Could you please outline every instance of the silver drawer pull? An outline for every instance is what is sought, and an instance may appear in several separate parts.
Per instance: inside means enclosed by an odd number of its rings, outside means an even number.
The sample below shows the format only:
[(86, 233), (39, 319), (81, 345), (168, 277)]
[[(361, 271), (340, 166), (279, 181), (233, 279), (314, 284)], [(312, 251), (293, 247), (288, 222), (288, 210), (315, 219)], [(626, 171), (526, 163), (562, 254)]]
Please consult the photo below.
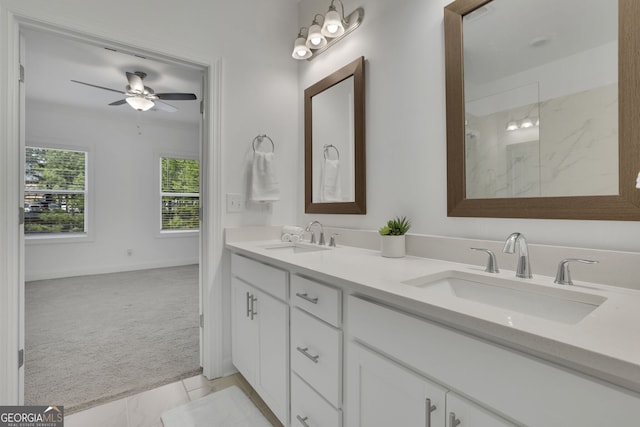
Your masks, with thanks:
[(297, 350), (315, 363), (318, 363), (319, 355), (315, 355), (315, 356), (308, 353), (308, 347), (303, 348), (299, 347), (297, 347)]
[(431, 413), (435, 411), (437, 409), (436, 405), (432, 405), (431, 400), (432, 399), (428, 398), (426, 400), (426, 427), (431, 427)]
[(250, 317), (252, 311), (251, 306), (251, 299), (250, 292), (247, 291), (246, 294), (246, 317)]
[(312, 298), (308, 296), (308, 293), (296, 293), (296, 296), (314, 304), (317, 304), (318, 302), (318, 298)]
[(253, 296), (253, 293), (250, 297), (250, 303), (251, 301), (250, 308), (250, 318), (252, 321), (257, 314), (258, 314), (257, 311), (254, 310), (255, 306), (255, 302), (257, 301), (257, 298)]
[(454, 412), (450, 412), (449, 417), (449, 427), (457, 427), (460, 423), (461, 425), (461, 420), (456, 418), (456, 416)]
[(308, 418), (309, 417), (304, 417), (304, 418), (299, 415), (296, 416), (296, 417), (299, 422), (304, 426), (306, 427), (310, 427), (306, 422)]

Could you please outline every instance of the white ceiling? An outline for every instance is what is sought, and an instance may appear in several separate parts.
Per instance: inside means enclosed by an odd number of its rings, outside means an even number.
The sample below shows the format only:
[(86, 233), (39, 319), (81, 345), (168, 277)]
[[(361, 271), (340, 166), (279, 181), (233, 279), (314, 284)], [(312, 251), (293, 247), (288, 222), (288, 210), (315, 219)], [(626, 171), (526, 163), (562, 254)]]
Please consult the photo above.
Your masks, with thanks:
[[(148, 114), (154, 118), (170, 121), (197, 123), (199, 119), (199, 105), (202, 93), (202, 69), (190, 65), (156, 59), (140, 57), (130, 53), (105, 49), (105, 45), (63, 37), (52, 33), (28, 29), (23, 32), (25, 40), (25, 83), (27, 102), (38, 101), (94, 110), (99, 114), (108, 113), (127, 115)], [(71, 82), (70, 80), (76, 80), (121, 91), (125, 90), (127, 83), (125, 72), (142, 71), (148, 74), (143, 83), (158, 93), (178, 92), (196, 94), (198, 101), (165, 101), (179, 110), (172, 113), (153, 109), (141, 114), (126, 104), (111, 107), (107, 104), (124, 98), (124, 95)]]
[[(465, 78), (477, 83), (484, 83), (516, 73), (615, 41), (618, 35), (618, 9), (616, 0), (495, 0), (464, 17), (464, 34)], [(537, 47), (532, 41), (545, 39)]]

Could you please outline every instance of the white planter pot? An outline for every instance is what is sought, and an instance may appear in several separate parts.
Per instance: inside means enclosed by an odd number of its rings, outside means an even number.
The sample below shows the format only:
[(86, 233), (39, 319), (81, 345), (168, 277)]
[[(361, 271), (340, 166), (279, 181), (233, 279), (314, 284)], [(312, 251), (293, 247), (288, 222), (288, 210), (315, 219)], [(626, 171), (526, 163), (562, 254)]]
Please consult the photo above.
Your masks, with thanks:
[(397, 258), (404, 257), (406, 252), (405, 235), (381, 236), (381, 255), (384, 257)]

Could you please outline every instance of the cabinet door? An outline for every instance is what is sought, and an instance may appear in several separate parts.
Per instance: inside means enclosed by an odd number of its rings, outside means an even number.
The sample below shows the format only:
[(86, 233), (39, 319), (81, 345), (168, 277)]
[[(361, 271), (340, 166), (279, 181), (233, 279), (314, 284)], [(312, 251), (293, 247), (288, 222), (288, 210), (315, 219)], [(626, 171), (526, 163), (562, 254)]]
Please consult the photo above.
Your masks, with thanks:
[(503, 427), (514, 427), (517, 425), (511, 423), (495, 414), (471, 402), (452, 392), (448, 392), (446, 397), (447, 409), (447, 427), (465, 427), (480, 426)]
[(412, 372), (390, 360), (356, 343), (351, 342), (348, 347), (347, 362), (347, 393), (345, 407), (347, 425), (351, 427), (387, 427), (391, 426), (414, 427), (445, 427), (445, 389)]
[(257, 334), (258, 332), (257, 321), (251, 313), (252, 305), (252, 299), (256, 294), (256, 289), (234, 277), (231, 284), (232, 296), (232, 305), (231, 309), (232, 325), (232, 361), (234, 365), (251, 384), (255, 384), (258, 355), (257, 342)]
[(288, 331), (289, 323), (289, 310), (288, 305), (261, 291), (257, 291), (254, 306), (254, 321), (257, 321), (258, 329), (257, 339), (258, 351), (258, 363), (257, 380), (255, 385), (256, 389), (265, 402), (284, 425), (287, 425), (286, 418), (288, 413), (289, 353), (288, 347), (289, 339)]

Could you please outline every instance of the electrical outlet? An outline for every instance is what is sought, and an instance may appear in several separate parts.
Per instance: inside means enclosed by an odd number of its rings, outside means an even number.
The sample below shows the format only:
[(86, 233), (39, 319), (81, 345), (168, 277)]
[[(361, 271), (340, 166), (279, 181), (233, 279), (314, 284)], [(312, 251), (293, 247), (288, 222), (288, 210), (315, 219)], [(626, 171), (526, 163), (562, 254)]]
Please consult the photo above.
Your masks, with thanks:
[(243, 212), (246, 207), (246, 200), (241, 194), (227, 193), (226, 197), (227, 209), (227, 213), (234, 213)]

